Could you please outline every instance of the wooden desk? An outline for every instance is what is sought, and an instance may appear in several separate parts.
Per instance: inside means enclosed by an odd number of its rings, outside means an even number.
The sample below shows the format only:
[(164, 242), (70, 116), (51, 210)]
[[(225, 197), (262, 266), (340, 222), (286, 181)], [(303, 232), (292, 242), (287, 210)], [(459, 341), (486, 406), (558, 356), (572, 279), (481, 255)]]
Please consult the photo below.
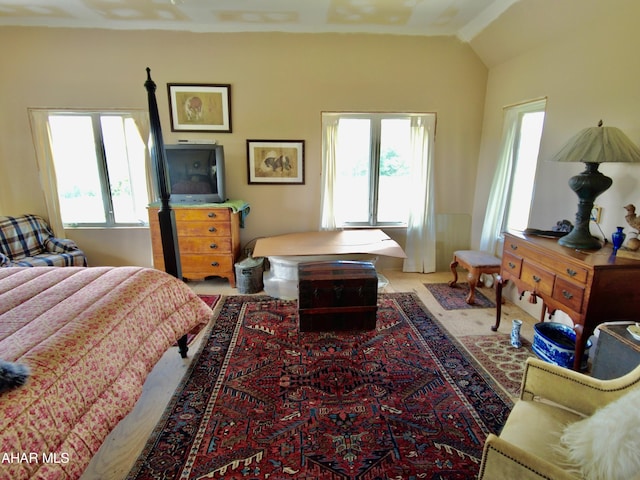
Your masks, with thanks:
[(496, 323), (491, 330), (496, 331), (500, 324), (502, 293), (503, 284), (511, 280), (516, 286), (521, 296), (528, 290), (535, 298), (540, 297), (544, 303), (541, 318), (543, 322), (546, 309), (552, 315), (557, 309), (564, 312), (573, 320), (576, 339), (574, 369), (579, 370), (585, 344), (598, 324), (613, 320), (629, 320), (637, 318), (640, 298), (640, 261), (611, 255), (613, 249), (608, 245), (596, 251), (581, 251), (558, 245), (557, 240), (512, 232), (506, 234), (502, 258), (501, 271), (496, 283)]

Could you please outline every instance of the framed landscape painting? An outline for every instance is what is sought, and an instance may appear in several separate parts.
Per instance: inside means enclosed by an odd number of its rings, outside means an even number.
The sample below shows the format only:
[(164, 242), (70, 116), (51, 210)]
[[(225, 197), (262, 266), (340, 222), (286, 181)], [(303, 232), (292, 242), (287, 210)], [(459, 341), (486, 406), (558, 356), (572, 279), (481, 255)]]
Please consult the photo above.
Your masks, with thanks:
[(304, 140), (247, 140), (248, 184), (304, 184)]
[(227, 84), (181, 84), (167, 83), (170, 109), (171, 131), (200, 132), (232, 132), (231, 119), (230, 94), (231, 87)]

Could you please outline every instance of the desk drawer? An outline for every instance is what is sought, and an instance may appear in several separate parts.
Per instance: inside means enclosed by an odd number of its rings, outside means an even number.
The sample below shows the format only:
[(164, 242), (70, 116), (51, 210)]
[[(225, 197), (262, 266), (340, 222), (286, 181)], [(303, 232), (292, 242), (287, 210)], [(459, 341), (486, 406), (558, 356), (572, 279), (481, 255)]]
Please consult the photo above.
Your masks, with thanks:
[(575, 312), (580, 313), (582, 309), (582, 304), (585, 292), (585, 288), (583, 286), (570, 282), (559, 277), (557, 277), (555, 283), (553, 294), (553, 298), (565, 305)]
[(502, 264), (502, 268), (503, 272), (509, 274), (515, 278), (520, 278), (522, 267), (522, 258), (521, 258), (506, 251), (503, 253)]
[(551, 296), (553, 291), (554, 286), (555, 274), (536, 265), (530, 263), (526, 260), (524, 260), (522, 266), (522, 273), (520, 278), (526, 283), (531, 286), (534, 292), (544, 294)]

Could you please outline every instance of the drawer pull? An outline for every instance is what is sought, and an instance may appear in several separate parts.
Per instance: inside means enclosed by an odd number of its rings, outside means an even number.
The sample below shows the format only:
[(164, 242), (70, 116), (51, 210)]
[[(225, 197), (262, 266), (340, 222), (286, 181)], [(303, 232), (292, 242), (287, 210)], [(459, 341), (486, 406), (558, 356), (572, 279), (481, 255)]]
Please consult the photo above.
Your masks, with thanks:
[(510, 244), (510, 248), (513, 250), (517, 250), (518, 248), (519, 247), (515, 244)]
[(218, 245), (214, 243), (212, 243), (211, 245), (210, 243), (210, 248), (213, 249), (217, 249), (218, 247)]
[(212, 212), (209, 212), (208, 215), (209, 218), (216, 218), (217, 214), (216, 216), (216, 213)]
[(217, 262), (213, 262), (212, 261), (211, 266), (216, 267), (218, 267), (220, 265), (219, 262), (215, 261)]
[(533, 277), (534, 282), (539, 283), (541, 280), (541, 278), (535, 275), (532, 275), (532, 279)]
[(210, 233), (211, 231), (212, 233), (217, 231), (216, 227), (212, 227), (214, 226), (211, 227), (208, 229)]
[(562, 290), (562, 293), (563, 297), (569, 300), (571, 300), (573, 298), (573, 294), (565, 290)]
[(508, 262), (508, 264), (509, 268), (514, 269), (515, 269), (516, 265), (512, 262)]
[(577, 273), (576, 271), (569, 268), (566, 269), (567, 274), (571, 277), (574, 277)]

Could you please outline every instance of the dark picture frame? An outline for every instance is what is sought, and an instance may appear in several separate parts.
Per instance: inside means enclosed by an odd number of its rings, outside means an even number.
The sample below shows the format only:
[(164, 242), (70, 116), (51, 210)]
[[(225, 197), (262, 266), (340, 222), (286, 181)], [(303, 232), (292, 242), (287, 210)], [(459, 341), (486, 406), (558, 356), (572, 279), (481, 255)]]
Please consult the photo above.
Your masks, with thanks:
[(167, 83), (169, 101), (171, 125), (171, 130), (175, 132), (217, 132), (232, 133), (231, 114), (231, 86), (227, 84), (189, 84)]
[(304, 140), (247, 140), (247, 168), (249, 184), (305, 184), (304, 167)]

